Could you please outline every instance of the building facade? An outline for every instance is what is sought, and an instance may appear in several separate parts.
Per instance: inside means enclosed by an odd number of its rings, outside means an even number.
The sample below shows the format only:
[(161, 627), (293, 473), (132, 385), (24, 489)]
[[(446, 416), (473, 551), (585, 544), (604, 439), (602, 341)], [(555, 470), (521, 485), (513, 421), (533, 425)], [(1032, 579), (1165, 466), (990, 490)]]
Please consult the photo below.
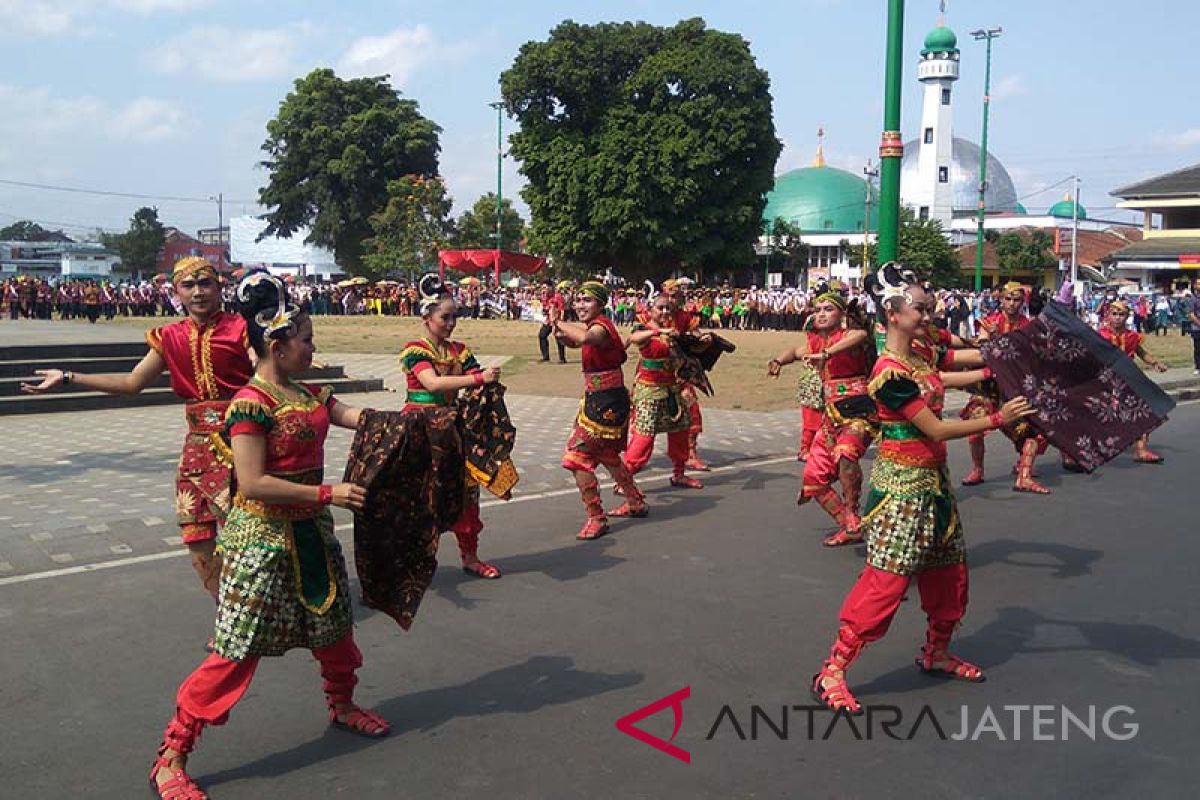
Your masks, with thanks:
[(1143, 216), (1142, 240), (1112, 254), (1106, 262), (1111, 275), (1136, 282), (1143, 289), (1155, 288), (1166, 291), (1184, 288), (1192, 280), (1200, 276), (1200, 164), (1115, 189), (1111, 194), (1120, 199), (1119, 207), (1141, 212)]

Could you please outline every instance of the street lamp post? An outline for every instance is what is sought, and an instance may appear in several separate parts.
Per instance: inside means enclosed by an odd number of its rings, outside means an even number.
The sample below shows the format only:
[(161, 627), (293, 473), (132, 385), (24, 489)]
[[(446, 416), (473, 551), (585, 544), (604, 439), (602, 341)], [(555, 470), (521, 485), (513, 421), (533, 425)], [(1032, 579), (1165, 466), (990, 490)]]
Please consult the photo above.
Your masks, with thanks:
[(983, 262), (985, 213), (986, 207), (985, 193), (987, 188), (988, 132), (990, 101), (990, 79), (992, 40), (1002, 33), (1001, 27), (981, 29), (970, 32), (974, 39), (986, 41), (985, 80), (983, 99), (983, 119), (981, 139), (981, 151), (977, 214), (976, 261), (975, 265), (974, 288), (976, 292), (981, 291)]
[(502, 126), (503, 110), (504, 106), (503, 102), (498, 101), (488, 104), (497, 111), (497, 184), (496, 227), (495, 238), (497, 251), (502, 250), (501, 220), (502, 212), (502, 171), (503, 149)]
[(879, 262), (883, 264), (897, 259), (898, 251), (901, 161), (903, 156), (903, 142), (900, 129), (903, 63), (904, 0), (888, 0), (888, 13), (885, 84), (884, 125), (880, 148), (881, 166), (880, 201), (878, 243)]
[(879, 170), (873, 167), (872, 161), (869, 159), (863, 171), (866, 178), (866, 187), (864, 233), (862, 249), (862, 263), (860, 271), (860, 285), (870, 271), (869, 252), (869, 235), (871, 228), (871, 213), (873, 180), (879, 176)]

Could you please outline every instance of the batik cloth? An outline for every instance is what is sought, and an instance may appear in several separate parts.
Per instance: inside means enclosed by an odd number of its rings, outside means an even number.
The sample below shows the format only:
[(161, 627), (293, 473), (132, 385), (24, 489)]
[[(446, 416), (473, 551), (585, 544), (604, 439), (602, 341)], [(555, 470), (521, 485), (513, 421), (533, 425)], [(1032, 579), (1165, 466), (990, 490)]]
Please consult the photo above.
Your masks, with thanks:
[(1040, 315), (1027, 326), (982, 344), (980, 349), (1004, 397), (1025, 396), (1037, 412), (1027, 419), (1047, 440), (1089, 472), (1125, 451), (1130, 445), (1162, 424), (1176, 403), (1135, 365), (1125, 353), (1096, 333), (1061, 304), (1050, 301)]

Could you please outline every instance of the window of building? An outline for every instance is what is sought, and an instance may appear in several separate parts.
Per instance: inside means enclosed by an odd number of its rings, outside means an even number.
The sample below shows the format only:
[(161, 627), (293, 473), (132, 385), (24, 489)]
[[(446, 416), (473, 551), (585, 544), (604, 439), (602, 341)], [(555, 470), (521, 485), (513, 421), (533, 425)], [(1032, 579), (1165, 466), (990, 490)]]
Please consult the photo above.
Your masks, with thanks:
[(926, 206), (921, 206), (919, 209), (919, 219), (923, 221), (929, 219), (929, 213), (930, 209)]
[(940, 183), (948, 183), (948, 167), (944, 166), (940, 166), (938, 170), (938, 179)]
[(951, 90), (947, 88), (942, 89), (941, 102), (942, 105), (950, 105), (951, 101)]
[(924, 129), (924, 143), (929, 144), (933, 143), (933, 137), (934, 129), (931, 127)]

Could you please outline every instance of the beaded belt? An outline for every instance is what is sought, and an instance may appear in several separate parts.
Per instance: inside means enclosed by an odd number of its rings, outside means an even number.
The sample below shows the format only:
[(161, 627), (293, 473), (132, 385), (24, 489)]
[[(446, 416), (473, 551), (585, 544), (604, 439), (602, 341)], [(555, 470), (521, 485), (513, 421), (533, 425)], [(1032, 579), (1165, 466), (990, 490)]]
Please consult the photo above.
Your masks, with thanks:
[(830, 401), (854, 395), (863, 395), (868, 393), (868, 380), (862, 376), (853, 376), (844, 378), (826, 378), (823, 383), (826, 398)]

